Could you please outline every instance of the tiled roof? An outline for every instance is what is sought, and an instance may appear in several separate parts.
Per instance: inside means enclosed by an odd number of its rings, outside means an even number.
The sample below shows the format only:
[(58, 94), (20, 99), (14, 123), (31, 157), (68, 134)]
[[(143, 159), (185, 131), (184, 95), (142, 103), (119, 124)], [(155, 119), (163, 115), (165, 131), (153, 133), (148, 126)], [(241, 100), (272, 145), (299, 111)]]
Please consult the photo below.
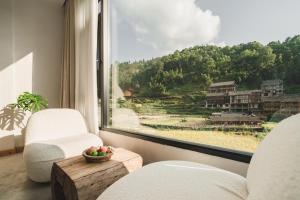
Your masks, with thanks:
[(219, 82), (213, 83), (209, 86), (212, 87), (225, 86), (230, 85), (234, 85), (235, 83), (235, 81), (228, 81), (224, 82)]
[(262, 86), (265, 85), (271, 85), (281, 83), (282, 83), (284, 82), (280, 79), (276, 79), (272, 80), (266, 80), (262, 82)]

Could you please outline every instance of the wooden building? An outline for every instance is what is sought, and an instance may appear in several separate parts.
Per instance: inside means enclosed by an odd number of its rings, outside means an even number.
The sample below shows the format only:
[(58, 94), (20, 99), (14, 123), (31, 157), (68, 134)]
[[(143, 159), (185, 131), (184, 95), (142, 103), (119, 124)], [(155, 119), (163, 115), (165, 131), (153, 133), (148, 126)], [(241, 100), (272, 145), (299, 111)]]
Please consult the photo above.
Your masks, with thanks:
[(225, 111), (245, 113), (245, 112), (262, 114), (265, 115), (275, 113), (279, 113), (287, 115), (295, 114), (300, 112), (300, 96), (287, 95), (283, 94), (283, 81), (278, 79), (273, 80), (267, 80), (262, 82), (261, 86), (261, 90), (252, 90), (236, 91), (236, 86), (234, 81), (231, 81), (214, 83), (209, 87), (206, 99), (203, 104), (203, 107), (208, 108), (216, 108)]
[(127, 97), (128, 98), (133, 96), (134, 90), (132, 89), (127, 89), (129, 90), (125, 90), (124, 93), (124, 97)]
[(272, 80), (267, 80), (262, 82), (261, 87), (262, 93), (262, 97), (270, 97), (283, 95), (283, 81), (279, 79), (276, 79)]
[(263, 110), (265, 114), (269, 114), (278, 113), (286, 115), (291, 115), (296, 114), (300, 112), (300, 96), (292, 95), (281, 95), (283, 96), (273, 97), (266, 97), (262, 99), (263, 104)]
[(207, 98), (204, 106), (207, 108), (212, 108), (229, 109), (230, 105), (230, 100), (229, 93), (231, 92), (235, 92), (236, 90), (236, 85), (234, 81), (229, 81), (225, 82), (220, 82), (212, 83), (209, 88), (208, 91)]
[(216, 108), (225, 109), (229, 109), (230, 105), (230, 98), (227, 94), (223, 93), (208, 93), (206, 97), (205, 106), (207, 108)]
[(240, 112), (249, 111), (256, 112), (260, 111), (261, 107), (261, 90), (247, 90), (245, 91), (230, 92), (229, 94), (230, 98), (230, 109), (233, 111), (242, 111)]

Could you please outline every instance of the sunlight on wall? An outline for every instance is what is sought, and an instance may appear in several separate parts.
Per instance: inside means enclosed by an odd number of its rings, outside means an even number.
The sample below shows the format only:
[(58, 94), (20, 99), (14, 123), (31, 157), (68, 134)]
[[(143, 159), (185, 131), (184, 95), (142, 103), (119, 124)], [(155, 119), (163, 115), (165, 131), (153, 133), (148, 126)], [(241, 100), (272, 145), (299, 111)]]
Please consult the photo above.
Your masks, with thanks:
[(31, 92), (32, 90), (32, 80), (33, 58), (33, 51), (22, 58), (8, 66), (4, 68), (0, 72), (0, 89), (1, 93), (0, 104), (0, 108), (2, 108), (8, 104), (13, 103), (16, 101), (17, 96), (21, 93), (25, 91), (27, 91)]
[(13, 83), (13, 68), (11, 65), (7, 67), (0, 71), (0, 109), (10, 102), (12, 102), (14, 98)]

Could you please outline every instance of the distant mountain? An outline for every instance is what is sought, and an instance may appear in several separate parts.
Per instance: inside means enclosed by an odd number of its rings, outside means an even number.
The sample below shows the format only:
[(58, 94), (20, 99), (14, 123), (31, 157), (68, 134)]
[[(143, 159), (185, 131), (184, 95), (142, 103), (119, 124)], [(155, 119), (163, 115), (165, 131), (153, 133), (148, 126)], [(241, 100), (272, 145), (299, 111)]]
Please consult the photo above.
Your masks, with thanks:
[(258, 88), (263, 80), (272, 79), (282, 79), (286, 87), (291, 88), (297, 88), (289, 90), (292, 93), (300, 89), (296, 86), (300, 84), (300, 35), (288, 38), (283, 42), (275, 41), (263, 46), (260, 42), (252, 42), (231, 46), (220, 47), (212, 45), (198, 46), (181, 50), (165, 56), (152, 59), (146, 61), (144, 60), (131, 63), (127, 62), (120, 63), (118, 67), (119, 71), (119, 84), (124, 91), (130, 89), (140, 96), (162, 96), (179, 87), (184, 87), (188, 85), (196, 85), (201, 90), (205, 90), (212, 82), (234, 80), (242, 87), (247, 88)]

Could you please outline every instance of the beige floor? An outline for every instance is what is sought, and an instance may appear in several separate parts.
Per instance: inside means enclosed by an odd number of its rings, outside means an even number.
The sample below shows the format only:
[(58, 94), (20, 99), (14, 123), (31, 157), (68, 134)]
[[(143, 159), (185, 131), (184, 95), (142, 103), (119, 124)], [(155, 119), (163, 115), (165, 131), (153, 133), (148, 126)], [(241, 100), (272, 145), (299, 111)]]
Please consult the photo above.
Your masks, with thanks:
[(41, 184), (35, 183), (31, 181), (26, 177), (26, 173), (23, 162), (21, 153), (13, 155), (4, 157), (0, 157), (0, 200), (51, 200), (51, 190), (49, 184)]

